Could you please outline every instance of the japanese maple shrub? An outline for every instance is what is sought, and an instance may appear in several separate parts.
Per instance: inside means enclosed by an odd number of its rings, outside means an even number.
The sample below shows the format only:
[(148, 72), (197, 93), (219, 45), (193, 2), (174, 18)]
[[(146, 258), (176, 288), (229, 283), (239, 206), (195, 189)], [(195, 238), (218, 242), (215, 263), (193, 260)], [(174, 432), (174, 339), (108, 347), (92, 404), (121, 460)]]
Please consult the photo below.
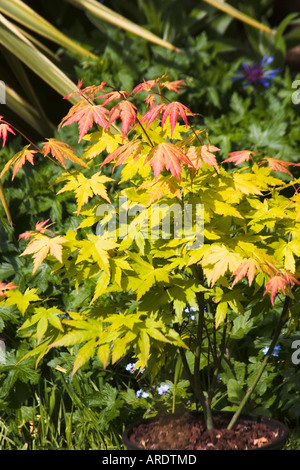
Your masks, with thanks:
[[(23, 293), (11, 284), (1, 286), (2, 306), (16, 304), (25, 318), (21, 331), (37, 342), (28, 355), (38, 355), (37, 363), (52, 347), (76, 347), (73, 374), (97, 354), (104, 368), (131, 353), (137, 368), (148, 368), (154, 377), (168, 357), (179, 355), (196, 400), (201, 404), (209, 430), (213, 427), (212, 404), (219, 385), (218, 378), (225, 352), (230, 345), (231, 326), (235, 318), (245, 315), (252, 316), (279, 312), (273, 340), (256, 376), (229, 426), (233, 425), (259, 378), (285, 323), (296, 314), (294, 300), (298, 294), (297, 272), (300, 249), (299, 215), (300, 211), (300, 196), (290, 168), (293, 164), (247, 150), (234, 151), (222, 163), (216, 155), (219, 149), (212, 145), (206, 132), (193, 126), (194, 113), (181, 103), (169, 98), (183, 86), (183, 80), (169, 82), (165, 76), (138, 84), (131, 92), (114, 90), (107, 83), (83, 88), (80, 82), (76, 91), (79, 100), (62, 120), (60, 127), (78, 123), (80, 141), (87, 141), (82, 157), (76, 156), (71, 146), (56, 139), (49, 139), (39, 148), (27, 145), (5, 165), (2, 174), (14, 166), (14, 174), (27, 160), (33, 164), (38, 152), (62, 166), (62, 174), (57, 180), (58, 192), (73, 192), (81, 222), (77, 229), (58, 234), (48, 221), (38, 222), (34, 229), (20, 235), (29, 243), (21, 256), (33, 255), (33, 274), (45, 262), (53, 263), (53, 270), (72, 281), (78, 290), (88, 280), (94, 282), (92, 297), (83, 301), (79, 310), (65, 312), (61, 307), (40, 298), (37, 291), (29, 288)], [(113, 308), (105, 308), (100, 301), (104, 296), (114, 299), (119, 294), (120, 303), (112, 303)], [(137, 109), (134, 98), (144, 92), (146, 112)], [(2, 118), (1, 129), (4, 139), (12, 127)], [(114, 186), (114, 171), (118, 167), (119, 183)]]

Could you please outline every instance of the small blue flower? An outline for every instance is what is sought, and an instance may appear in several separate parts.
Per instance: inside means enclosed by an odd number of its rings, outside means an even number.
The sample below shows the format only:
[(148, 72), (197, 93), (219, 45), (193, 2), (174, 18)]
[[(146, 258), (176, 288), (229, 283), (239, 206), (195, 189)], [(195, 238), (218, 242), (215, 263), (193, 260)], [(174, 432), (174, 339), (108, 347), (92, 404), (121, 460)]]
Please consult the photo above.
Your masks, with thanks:
[(126, 370), (132, 373), (136, 371), (134, 370), (138, 370), (140, 371), (138, 372), (143, 373), (145, 369), (144, 368), (139, 370), (138, 366), (137, 368), (136, 365), (136, 363), (128, 363), (126, 366)]
[(250, 64), (250, 65), (244, 62), (242, 70), (238, 70), (235, 72), (241, 76), (233, 77), (233, 80), (246, 80), (244, 86), (261, 83), (266, 87), (270, 86), (269, 80), (275, 78), (280, 69), (266, 70), (269, 64), (273, 62), (274, 58), (269, 56), (268, 58), (266, 54), (262, 60), (261, 60), (260, 64), (254, 63)]
[[(279, 345), (278, 345), (273, 348), (273, 351), (271, 355), (277, 357), (279, 356), (279, 352), (281, 348)], [(265, 346), (262, 350), (263, 353), (266, 354), (268, 353), (269, 349), (269, 347)]]
[(168, 384), (161, 384), (158, 389), (158, 394), (161, 395), (166, 395), (170, 387)]
[(141, 389), (136, 392), (136, 396), (137, 398), (141, 397), (143, 398), (147, 398), (151, 395), (150, 394), (146, 392)]

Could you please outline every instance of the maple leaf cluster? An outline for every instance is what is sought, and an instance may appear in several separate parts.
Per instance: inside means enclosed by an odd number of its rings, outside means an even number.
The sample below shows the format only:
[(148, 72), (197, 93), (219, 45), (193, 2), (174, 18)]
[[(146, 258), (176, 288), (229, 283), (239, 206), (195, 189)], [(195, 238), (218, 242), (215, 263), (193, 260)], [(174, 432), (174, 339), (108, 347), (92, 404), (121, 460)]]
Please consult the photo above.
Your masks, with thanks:
[[(124, 142), (130, 129), (134, 128), (137, 122), (140, 124), (145, 123), (145, 131), (159, 116), (161, 120), (161, 126), (163, 130), (167, 119), (169, 118), (171, 133), (171, 138), (180, 115), (187, 128), (188, 124), (188, 116), (194, 116), (190, 109), (177, 101), (167, 103), (163, 101), (155, 105), (155, 99), (160, 94), (152, 89), (157, 86), (159, 90), (164, 88), (177, 93), (184, 80), (179, 80), (171, 82), (166, 80), (164, 75), (161, 79), (145, 81), (134, 88), (132, 92), (114, 90), (98, 95), (100, 89), (104, 92), (105, 82), (94, 88), (89, 87), (82, 89), (82, 80), (78, 84), (78, 94), (83, 98), (70, 109), (68, 113), (62, 120), (59, 127), (63, 127), (77, 122), (79, 129), (79, 143), (93, 125), (97, 124), (107, 131), (117, 120), (121, 120), (122, 145), (104, 159), (103, 165), (116, 159), (115, 166), (122, 164), (130, 157), (136, 158), (140, 156), (143, 148), (140, 142), (132, 141)], [(182, 162), (192, 168), (192, 162), (182, 149), (171, 143), (154, 146), (149, 152), (145, 162), (149, 161), (156, 179), (164, 167), (180, 180)], [(142, 91), (149, 93), (145, 101), (151, 108), (138, 120), (138, 109), (128, 99)], [(110, 110), (104, 106), (114, 101), (119, 101)], [(95, 99), (102, 99), (102, 104), (95, 104)]]
[[(87, 134), (93, 126), (97, 124), (99, 137), (95, 139), (97, 143), (81, 158), (77, 157), (71, 145), (54, 138), (46, 139), (41, 148), (32, 149), (31, 145), (27, 145), (6, 163), (0, 175), (0, 179), (9, 168), (13, 167), (12, 180), (26, 161), (34, 165), (35, 154), (39, 153), (66, 169), (66, 159), (84, 168), (90, 168), (84, 160), (106, 151), (101, 167), (113, 162), (113, 168), (133, 161), (133, 168), (149, 167), (154, 176), (154, 182), (142, 184), (139, 189), (148, 189), (146, 205), (166, 195), (180, 199), (182, 195), (180, 186), (182, 175), (193, 180), (201, 170), (209, 168), (215, 172), (216, 179), (222, 176), (223, 164), (231, 163), (238, 165), (246, 163), (261, 167), (268, 172), (283, 172), (291, 176), (289, 167), (300, 165), (265, 156), (258, 161), (257, 153), (249, 150), (241, 150), (229, 153), (220, 167), (215, 154), (221, 149), (204, 141), (199, 137), (203, 131), (195, 131), (188, 118), (196, 116), (189, 108), (178, 101), (170, 101), (167, 96), (168, 91), (178, 93), (184, 84), (184, 80), (168, 81), (166, 75), (157, 79), (144, 81), (136, 86), (131, 93), (108, 86), (107, 82), (83, 88), (82, 80), (78, 82), (77, 88), (64, 98), (77, 94), (80, 99), (61, 121), (59, 128), (76, 123), (78, 127), (78, 141), (93, 140), (93, 134)], [(284, 293), (296, 284), (300, 284), (296, 275), (287, 269), (280, 271), (273, 265), (254, 256), (245, 258), (221, 245), (212, 247), (199, 263), (207, 273), (208, 285), (213, 286), (228, 270), (233, 276), (232, 288), (246, 276), (250, 287), (258, 273), (263, 273), (270, 279), (266, 282), (264, 295), (269, 292), (272, 305), (279, 290)], [(27, 231), (20, 235), (19, 239), (31, 240), (23, 254), (32, 254), (34, 258), (34, 272), (49, 253), (62, 263), (62, 246), (66, 240), (62, 237), (57, 237), (48, 229), (47, 220), (36, 224), (35, 230)], [(71, 191), (75, 193), (78, 215), (93, 196), (98, 196), (110, 203), (105, 184), (112, 180), (98, 172), (89, 178), (78, 171), (73, 173), (65, 173), (60, 181), (67, 180), (67, 184), (58, 192)], [(257, 183), (256, 173), (236, 170), (232, 179), (235, 194), (229, 193), (233, 199), (251, 195), (262, 196), (269, 183), (261, 181)], [(216, 214), (230, 217), (243, 218), (237, 209), (211, 188), (211, 201), (207, 202)], [(139, 93), (146, 93), (147, 112), (141, 115), (131, 100)], [(5, 145), (8, 133), (16, 133), (0, 115), (0, 135)], [(193, 130), (187, 138), (181, 136), (188, 130)], [(278, 184), (274, 177), (270, 186)], [(164, 170), (171, 173), (165, 177)], [(120, 123), (120, 130), (115, 124)], [(215, 180), (218, 185), (221, 180)]]

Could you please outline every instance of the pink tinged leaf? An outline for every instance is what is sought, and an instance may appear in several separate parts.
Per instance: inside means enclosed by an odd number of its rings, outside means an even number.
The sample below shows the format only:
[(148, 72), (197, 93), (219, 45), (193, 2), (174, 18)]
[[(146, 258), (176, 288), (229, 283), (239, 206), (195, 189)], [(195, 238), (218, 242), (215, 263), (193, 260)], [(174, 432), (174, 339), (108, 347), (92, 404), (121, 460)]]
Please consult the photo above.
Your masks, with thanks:
[(63, 99), (68, 99), (74, 95), (77, 94), (77, 95), (82, 93), (81, 88), (83, 83), (83, 79), (79, 80), (78, 79), (77, 88), (77, 89), (64, 96)]
[(274, 303), (274, 299), (280, 288), (283, 293), (285, 293), (285, 288), (291, 286), (291, 287), (295, 284), (296, 284), (300, 285), (300, 282), (296, 275), (288, 270), (285, 270), (284, 273), (281, 273), (274, 276), (266, 283), (266, 287), (265, 290), (264, 295), (268, 292), (270, 291), (272, 306)]
[(132, 90), (131, 95), (134, 94), (136, 94), (141, 91), (150, 91), (155, 85), (157, 81), (155, 80), (150, 80), (146, 81), (144, 80), (143, 82), (138, 85)]
[(107, 109), (100, 105), (95, 105), (89, 104), (87, 105), (80, 103), (72, 107), (66, 117), (61, 122), (60, 126), (65, 127), (63, 126), (69, 125), (75, 122), (78, 122), (79, 130), (79, 138), (78, 142), (80, 142), (87, 133), (94, 123), (94, 122), (105, 128), (107, 123), (107, 119), (105, 115), (109, 112)]
[(286, 168), (289, 166), (293, 166), (295, 165), (291, 162), (289, 162), (273, 158), (265, 157), (264, 158), (263, 162), (266, 162), (271, 169), (278, 173), (278, 171), (284, 172), (292, 176), (292, 173)]
[(116, 119), (120, 118), (122, 122), (122, 130), (123, 140), (126, 135), (128, 131), (131, 124), (134, 125), (136, 120), (136, 108), (133, 104), (128, 101), (123, 100), (111, 109), (109, 119), (106, 125), (106, 130)]
[(172, 175), (176, 177), (179, 182), (181, 178), (182, 167), (180, 163), (182, 162), (186, 164), (191, 167), (193, 167), (192, 163), (182, 149), (174, 144), (170, 143), (161, 143), (151, 149), (146, 159), (145, 163), (149, 161), (154, 173), (155, 180), (157, 180), (164, 167), (171, 171)]
[(197, 147), (193, 146), (189, 147), (187, 154), (188, 158), (190, 159), (194, 166), (195, 170), (199, 170), (202, 166), (202, 162), (214, 167), (218, 173), (219, 169), (216, 159), (215, 155), (210, 152), (214, 152), (220, 150), (220, 149), (214, 146), (208, 145), (202, 145), (204, 146)]
[(223, 163), (229, 162), (233, 162), (237, 165), (241, 163), (249, 160), (252, 154), (254, 155), (257, 153), (252, 151), (242, 150), (244, 151), (238, 151), (229, 153), (230, 157), (223, 161)]
[(166, 88), (172, 91), (174, 91), (178, 93), (178, 88), (184, 88), (180, 85), (186, 81), (182, 80), (176, 80), (178, 81), (173, 81), (171, 82), (167, 81), (162, 83), (161, 86)]
[(274, 304), (274, 300), (276, 295), (279, 290), (280, 289), (285, 295), (285, 290), (287, 283), (287, 282), (286, 278), (282, 275), (278, 275), (273, 277), (266, 283), (264, 295), (266, 295), (270, 290), (270, 299), (273, 306)]
[(7, 284), (0, 282), (0, 296), (4, 296), (6, 295), (8, 290), (14, 289), (18, 287), (16, 286), (11, 282)]
[(23, 238), (28, 241), (34, 232), (35, 231), (27, 231), (23, 232), (23, 233), (19, 235), (18, 240), (18, 241)]
[[(23, 232), (25, 233), (20, 234), (18, 240), (22, 239), (23, 237), (25, 240), (29, 240), (33, 233), (39, 232), (44, 233), (49, 226), (53, 223), (46, 225), (47, 223), (50, 219), (46, 219), (45, 221), (37, 222), (35, 228), (35, 230), (27, 231)], [(52, 231), (48, 230), (53, 236), (54, 234)]]
[(144, 102), (145, 100), (146, 105), (150, 108), (152, 108), (155, 104), (155, 96), (150, 94), (145, 98)]
[(98, 98), (100, 99), (105, 98), (104, 102), (102, 103), (102, 107), (103, 106), (110, 102), (114, 100), (120, 100), (118, 99), (126, 100), (127, 97), (131, 95), (125, 91), (115, 91), (107, 93), (98, 96), (94, 98), (96, 99)]
[(171, 132), (171, 136), (172, 136), (178, 117), (179, 113), (184, 122), (186, 126), (188, 126), (187, 115), (194, 115), (188, 108), (179, 102), (172, 102), (165, 107), (162, 113), (161, 125), (163, 129), (163, 127), (168, 116), (169, 116), (170, 120)]
[(14, 131), (9, 125), (9, 124), (4, 121), (2, 121), (3, 116), (0, 116), (0, 139), (1, 137), (3, 142), (2, 147), (4, 147), (6, 143), (8, 131), (9, 132), (13, 134), (16, 135)]
[(159, 104), (154, 106), (148, 111), (144, 114), (140, 120), (142, 122), (148, 121), (147, 122), (146, 127), (148, 127), (159, 115), (164, 109), (166, 106), (166, 104), (164, 103), (159, 103)]
[(12, 180), (14, 180), (15, 176), (20, 169), (25, 163), (27, 161), (29, 161), (33, 166), (34, 164), (34, 160), (33, 162), (34, 154), (38, 152), (37, 151), (31, 150), (25, 150), (22, 155), (16, 162), (14, 167), (12, 176)]
[(106, 164), (112, 162), (110, 161), (116, 160), (115, 164), (113, 168), (123, 163), (131, 156), (135, 159), (138, 157), (143, 149), (143, 145), (142, 145), (141, 141), (137, 140), (138, 141), (131, 141), (119, 147), (106, 157), (101, 166), (102, 167)]
[(99, 85), (94, 85), (86, 87), (82, 89), (83, 79), (79, 80), (77, 85), (77, 89), (68, 94), (69, 95), (64, 96), (64, 99), (69, 99), (72, 95), (84, 96), (87, 98), (91, 97), (100, 91), (104, 91), (103, 90), (104, 85), (108, 82), (103, 82)]
[(242, 262), (242, 263), (233, 274), (235, 278), (232, 284), (232, 288), (237, 283), (244, 277), (247, 276), (250, 287), (253, 281), (258, 267), (258, 263), (253, 259), (246, 259), (246, 260)]
[(215, 155), (212, 153), (211, 152), (219, 151), (220, 149), (214, 146), (210, 145), (205, 145), (201, 146), (201, 156), (204, 162), (212, 166), (218, 171), (219, 171), (219, 168), (216, 159)]

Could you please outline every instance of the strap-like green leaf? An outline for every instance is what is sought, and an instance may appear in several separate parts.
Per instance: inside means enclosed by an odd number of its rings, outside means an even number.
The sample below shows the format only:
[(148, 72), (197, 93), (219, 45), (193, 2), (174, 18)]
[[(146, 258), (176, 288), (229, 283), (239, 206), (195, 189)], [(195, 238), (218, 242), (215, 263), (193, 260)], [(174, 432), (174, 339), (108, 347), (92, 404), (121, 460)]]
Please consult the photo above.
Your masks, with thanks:
[(96, 18), (101, 19), (125, 30), (141, 37), (148, 41), (159, 45), (165, 48), (173, 50), (180, 50), (168, 42), (160, 38), (146, 29), (141, 27), (105, 6), (101, 4), (95, 0), (66, 0), (71, 4), (82, 9), (91, 14)]
[[(76, 85), (52, 62), (43, 54), (10, 22), (0, 13), (0, 44), (16, 56), (54, 89), (63, 96), (67, 95), (72, 90), (76, 89)], [(76, 103), (78, 98), (72, 96), (70, 99), (71, 102)]]
[(277, 32), (260, 22), (241, 12), (237, 9), (223, 1), (217, 0), (204, 0), (204, 1), (212, 6), (237, 19), (243, 22), (248, 24), (253, 27), (264, 31), (270, 33), (274, 34)]
[(0, 11), (4, 14), (8, 16), (13, 20), (25, 26), (35, 32), (49, 39), (67, 49), (81, 56), (86, 57), (97, 58), (94, 54), (82, 47), (70, 38), (64, 34), (47, 21), (35, 11), (23, 2), (20, 0), (0, 0)]

